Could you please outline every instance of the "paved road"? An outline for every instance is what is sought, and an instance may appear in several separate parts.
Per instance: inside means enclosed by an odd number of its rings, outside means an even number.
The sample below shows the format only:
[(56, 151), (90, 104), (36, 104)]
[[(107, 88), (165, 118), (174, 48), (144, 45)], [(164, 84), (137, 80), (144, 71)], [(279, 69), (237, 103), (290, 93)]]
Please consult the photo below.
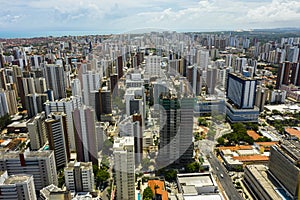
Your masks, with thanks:
[[(224, 166), (219, 161), (215, 156), (212, 152), (209, 161), (213, 170), (217, 176), (221, 184), (227, 195), (230, 200), (244, 200), (235, 188), (232, 182), (232, 180), (228, 175)], [(222, 178), (220, 174), (223, 174), (223, 178)], [(218, 166), (218, 171), (217, 169)]]

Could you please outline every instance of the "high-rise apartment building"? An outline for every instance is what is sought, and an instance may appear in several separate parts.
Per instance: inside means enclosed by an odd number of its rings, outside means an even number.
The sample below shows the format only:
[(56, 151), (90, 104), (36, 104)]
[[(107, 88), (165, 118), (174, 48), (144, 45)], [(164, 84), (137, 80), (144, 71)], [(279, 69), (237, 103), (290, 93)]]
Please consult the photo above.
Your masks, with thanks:
[(20, 174), (8, 176), (7, 170), (3, 172), (0, 172), (0, 200), (37, 200), (36, 196), (34, 184), (33, 177), (32, 175)]
[(25, 96), (25, 102), (27, 113), (29, 118), (36, 116), (36, 115), (44, 110), (44, 104), (48, 99), (47, 95), (46, 94), (42, 94), (32, 93), (34, 94), (29, 94)]
[(49, 149), (54, 151), (55, 157), (56, 165), (58, 169), (63, 168), (69, 162), (70, 156), (69, 142), (67, 133), (66, 114), (65, 114), (61, 112), (52, 112), (45, 121), (46, 131), (49, 145)]
[(120, 132), (119, 136), (122, 137), (127, 136), (134, 137), (134, 143), (135, 157), (135, 161), (138, 165), (140, 163), (142, 158), (143, 152), (143, 134), (142, 119), (140, 114), (134, 114), (126, 118), (118, 124), (118, 125)]
[(132, 137), (123, 137), (121, 138), (116, 138), (114, 141), (113, 149), (114, 159), (114, 165), (116, 181), (116, 200), (135, 200), (135, 175), (134, 142), (134, 138)]
[(46, 64), (44, 67), (44, 73), (46, 78), (47, 88), (53, 91), (54, 98), (55, 100), (64, 98), (66, 97), (66, 93), (65, 78), (64, 69), (62, 65), (58, 64)]
[(94, 189), (94, 181), (93, 166), (91, 162), (80, 162), (72, 161), (68, 163), (67, 167), (64, 168), (65, 181), (67, 189), (72, 191), (75, 192), (92, 192)]
[(10, 175), (22, 174), (33, 175), (35, 188), (38, 191), (47, 186), (51, 184), (57, 185), (58, 183), (57, 173), (55, 161), (54, 152), (52, 151), (30, 151), (20, 152), (14, 151), (16, 152), (8, 152), (0, 154), (0, 170), (3, 171), (7, 170), (9, 176)]
[(279, 64), (278, 73), (276, 83), (276, 89), (280, 89), (281, 85), (287, 85), (292, 84), (296, 86), (300, 86), (300, 63), (295, 63), (287, 62), (288, 61)]
[[(16, 94), (15, 90), (10, 89), (5, 91), (2, 89), (0, 89), (0, 107), (4, 108), (3, 109), (3, 111), (1, 108), (0, 115), (1, 116), (3, 116), (6, 113), (10, 114), (8, 115), (13, 115), (17, 113), (18, 112), (17, 105)], [(2, 114), (3, 112), (4, 114)]]
[(73, 117), (72, 112), (73, 112), (75, 108), (79, 108), (82, 104), (81, 99), (81, 97), (77, 96), (76, 97), (72, 96), (69, 98), (65, 98), (60, 100), (52, 101), (47, 101), (45, 104), (46, 116), (47, 116), (52, 112), (63, 112), (66, 114), (67, 122), (67, 130), (70, 144), (70, 148), (71, 150), (75, 150), (76, 148), (75, 141), (74, 128), (73, 121)]
[(5, 91), (2, 89), (0, 89), (0, 117), (1, 117), (9, 113), (9, 109), (6, 94), (5, 96)]
[(156, 55), (154, 56), (148, 56), (146, 60), (145, 73), (146, 73), (152, 76), (156, 76), (160, 77), (162, 74), (161, 63), (162, 59), (161, 56)]
[[(88, 106), (93, 106), (95, 101), (95, 99), (91, 98), (91, 92), (96, 91), (98, 91), (101, 86), (100, 74), (95, 72), (90, 71), (86, 71), (88, 72), (82, 74), (82, 84), (81, 82), (82, 91), (83, 103)], [(93, 107), (94, 109), (96, 108), (94, 107)]]
[(106, 86), (101, 88), (100, 88), (95, 98), (96, 103), (95, 106), (96, 116), (98, 121), (111, 121), (112, 113), (112, 98), (111, 91)]
[(27, 126), (30, 140), (30, 144), (31, 150), (38, 150), (45, 145), (47, 141), (47, 137), (46, 130), (45, 121), (46, 117), (44, 112), (41, 112), (27, 122)]
[(81, 162), (91, 162), (94, 164), (98, 164), (97, 157), (98, 149), (96, 128), (95, 119), (95, 111), (90, 107), (88, 107), (84, 105), (83, 107), (77, 108), (73, 111), (74, 126), (74, 130), (75, 134), (76, 144), (77, 160)]

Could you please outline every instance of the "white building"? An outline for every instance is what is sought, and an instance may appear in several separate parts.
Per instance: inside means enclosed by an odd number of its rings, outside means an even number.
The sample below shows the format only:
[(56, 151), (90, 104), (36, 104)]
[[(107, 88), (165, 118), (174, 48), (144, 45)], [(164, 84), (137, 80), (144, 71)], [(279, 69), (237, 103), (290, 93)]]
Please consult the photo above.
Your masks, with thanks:
[(82, 81), (81, 85), (82, 87), (82, 91), (83, 103), (88, 106), (90, 106), (94, 105), (95, 99), (91, 98), (91, 93), (95, 91), (98, 91), (101, 85), (100, 74), (95, 72), (89, 71), (85, 72), (87, 73), (82, 74)]
[(38, 114), (34, 117), (27, 122), (27, 126), (29, 134), (31, 149), (32, 150), (37, 150), (41, 148), (47, 141), (46, 131), (45, 122), (46, 117), (44, 112)]
[(82, 162), (72, 161), (68, 163), (67, 167), (64, 168), (65, 181), (67, 189), (72, 191), (79, 192), (92, 192), (94, 189), (94, 181), (93, 166), (91, 162)]
[(32, 175), (28, 175), (22, 174), (8, 176), (8, 175), (7, 171), (3, 172), (0, 172), (0, 192), (1, 190), (0, 196), (0, 200), (37, 200), (36, 196), (34, 184), (33, 177)]
[(145, 73), (150, 74), (152, 76), (160, 76), (162, 75), (161, 64), (162, 59), (161, 56), (154, 55), (156, 56), (148, 56), (148, 58), (146, 60)]
[(18, 152), (12, 152), (4, 153), (0, 154), (0, 170), (3, 171), (7, 170), (8, 175), (23, 174), (33, 175), (34, 180), (35, 190), (39, 190), (51, 184), (58, 185), (57, 173), (54, 155), (54, 151), (25, 151), (24, 153)]
[(49, 101), (45, 103), (46, 116), (50, 114), (52, 112), (63, 112), (66, 114), (67, 120), (67, 129), (70, 145), (71, 150), (75, 150), (76, 149), (74, 131), (73, 119), (72, 112), (76, 109), (74, 108), (78, 108), (82, 105), (81, 98), (77, 96), (78, 97), (74, 97), (72, 96), (69, 98), (65, 98), (58, 101)]
[(47, 88), (52, 90), (54, 95), (54, 99), (58, 99), (65, 98), (66, 96), (66, 92), (65, 75), (63, 66), (59, 64), (46, 64), (44, 68), (45, 76), (46, 78)]
[(142, 115), (142, 118), (144, 122), (144, 118), (146, 115), (146, 111), (145, 107), (146, 103), (145, 96), (144, 87), (139, 87), (141, 88), (127, 88), (125, 94), (125, 95), (126, 115), (129, 116), (133, 114), (138, 113)]
[(116, 177), (116, 200), (134, 200), (135, 198), (135, 169), (134, 142), (134, 138), (132, 137), (124, 137), (120, 138), (116, 138), (113, 146), (114, 152), (114, 165)]

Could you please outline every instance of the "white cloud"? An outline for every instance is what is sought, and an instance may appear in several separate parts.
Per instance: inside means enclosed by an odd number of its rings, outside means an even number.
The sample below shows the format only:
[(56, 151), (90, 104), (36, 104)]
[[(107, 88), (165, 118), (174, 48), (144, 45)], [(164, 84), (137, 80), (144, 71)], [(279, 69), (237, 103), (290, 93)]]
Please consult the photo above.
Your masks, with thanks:
[[(297, 1), (293, 0), (273, 0), (270, 4), (249, 10), (248, 14), (247, 12), (247, 17), (251, 19), (251, 20), (255, 22), (270, 23), (282, 22), (284, 21), (288, 23), (290, 20), (291, 22), (298, 21), (300, 18), (300, 1), (298, 0)], [(299, 21), (298, 26), (300, 23)]]
[[(26, 4), (21, 0), (2, 2), (4, 6), (15, 13), (9, 12), (10, 16), (23, 16), (19, 18), (11, 18), (5, 21), (1, 20), (0, 27), (28, 27), (30, 30), (42, 28), (48, 28), (49, 30), (57, 28), (93, 30), (97, 29), (116, 30), (127, 30), (146, 27), (154, 27), (179, 30), (227, 29), (249, 28), (266, 27), (299, 26), (300, 12), (300, 0), (184, 0), (122, 0), (46, 0), (27, 0)], [(7, 14), (3, 13), (1, 19)]]

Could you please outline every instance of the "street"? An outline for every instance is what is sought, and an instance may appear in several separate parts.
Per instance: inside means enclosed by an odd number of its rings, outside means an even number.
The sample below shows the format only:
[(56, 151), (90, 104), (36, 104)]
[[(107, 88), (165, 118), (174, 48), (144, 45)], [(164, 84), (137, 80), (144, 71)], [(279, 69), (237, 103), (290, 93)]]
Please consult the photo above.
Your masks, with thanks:
[[(210, 156), (209, 161), (214, 172), (217, 176), (221, 184), (227, 195), (230, 200), (241, 200), (243, 199), (234, 186), (232, 182), (232, 180), (227, 173), (226, 169), (225, 168), (219, 161), (213, 153), (211, 153)], [(222, 175), (224, 177), (221, 177), (221, 173)], [(218, 171), (217, 169), (218, 167)]]

